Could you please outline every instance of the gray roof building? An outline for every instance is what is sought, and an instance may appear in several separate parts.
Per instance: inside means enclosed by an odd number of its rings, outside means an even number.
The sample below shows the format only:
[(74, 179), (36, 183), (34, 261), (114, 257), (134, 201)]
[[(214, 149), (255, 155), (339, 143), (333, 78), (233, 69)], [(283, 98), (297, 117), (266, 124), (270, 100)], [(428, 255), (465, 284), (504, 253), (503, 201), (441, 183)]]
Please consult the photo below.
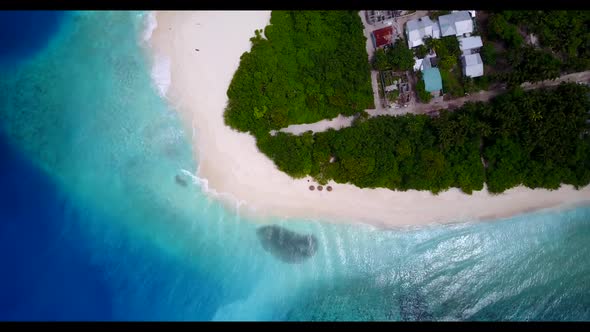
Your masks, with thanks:
[(460, 46), (460, 50), (466, 55), (471, 53), (471, 50), (482, 48), (483, 44), (482, 40), (480, 36), (472, 36), (470, 37), (458, 37), (459, 44)]
[(464, 75), (468, 77), (478, 77), (483, 76), (484, 73), (483, 62), (479, 53), (467, 55), (462, 56), (461, 60), (462, 62)]
[(459, 11), (446, 15), (440, 16), (438, 20), (440, 28), (440, 32), (441, 36), (460, 36), (465, 34), (469, 34), (473, 32), (473, 23), (471, 15), (468, 11)]
[(437, 23), (433, 22), (428, 16), (424, 16), (417, 19), (411, 20), (406, 23), (406, 35), (409, 48), (417, 47), (423, 44), (423, 39), (427, 37), (431, 37), (436, 39), (440, 38), (440, 30)]

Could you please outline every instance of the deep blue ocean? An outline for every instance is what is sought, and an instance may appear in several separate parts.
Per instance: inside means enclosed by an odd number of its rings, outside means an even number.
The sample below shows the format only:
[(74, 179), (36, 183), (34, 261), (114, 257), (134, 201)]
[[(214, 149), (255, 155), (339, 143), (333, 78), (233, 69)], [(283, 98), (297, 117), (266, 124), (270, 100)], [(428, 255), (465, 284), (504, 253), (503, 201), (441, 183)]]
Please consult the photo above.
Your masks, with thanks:
[(144, 12), (0, 12), (0, 221), (0, 320), (366, 320), (590, 320), (590, 207), (584, 206), (562, 211), (543, 211), (501, 220), (389, 230), (357, 225), (338, 225), (315, 220), (275, 220), (271, 223), (302, 234), (312, 234), (317, 241), (317, 249), (311, 257), (294, 263), (269, 252), (257, 234), (258, 223), (246, 219), (205, 195), (198, 184), (179, 185), (174, 176), (197, 169), (191, 148), (174, 110), (159, 95), (150, 76), (151, 61), (141, 38), (147, 21)]

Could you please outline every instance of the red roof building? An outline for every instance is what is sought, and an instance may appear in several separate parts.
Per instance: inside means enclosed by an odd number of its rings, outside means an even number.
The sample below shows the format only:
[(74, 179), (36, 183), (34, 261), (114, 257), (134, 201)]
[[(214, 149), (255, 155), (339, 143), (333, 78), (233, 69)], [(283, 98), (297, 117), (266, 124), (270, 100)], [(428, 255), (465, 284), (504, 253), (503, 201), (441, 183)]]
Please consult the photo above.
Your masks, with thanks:
[(375, 48), (379, 48), (388, 45), (392, 44), (395, 40), (395, 30), (392, 26), (388, 26), (377, 30), (372, 31), (372, 38)]

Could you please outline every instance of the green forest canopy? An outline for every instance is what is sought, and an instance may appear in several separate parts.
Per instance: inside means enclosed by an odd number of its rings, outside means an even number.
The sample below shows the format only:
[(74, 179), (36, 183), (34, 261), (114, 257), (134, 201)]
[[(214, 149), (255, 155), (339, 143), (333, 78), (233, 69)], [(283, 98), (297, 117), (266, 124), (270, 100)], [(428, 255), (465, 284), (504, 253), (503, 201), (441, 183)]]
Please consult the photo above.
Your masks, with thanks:
[(260, 30), (252, 40), (252, 50), (242, 55), (240, 65), (232, 80), (228, 92), (229, 101), (225, 113), (225, 123), (240, 131), (250, 132), (256, 136), (266, 133), (272, 129), (280, 129), (291, 124), (310, 123), (329, 118), (334, 118), (340, 114), (352, 115), (365, 109), (374, 107), (373, 93), (370, 78), (370, 66), (366, 49), (366, 39), (363, 33), (363, 24), (357, 11), (272, 11), (270, 23), (264, 30), (264, 37)]
[[(533, 188), (557, 188), (563, 183), (581, 187), (590, 183), (590, 139), (588, 135), (590, 102), (588, 87), (573, 83), (565, 83), (552, 90), (534, 90), (526, 92), (517, 89), (496, 98), (489, 103), (469, 103), (455, 111), (443, 110), (439, 117), (433, 118), (426, 115), (384, 116), (369, 119), (343, 129), (298, 136), (282, 133), (272, 136), (268, 135), (257, 140), (260, 150), (270, 157), (280, 169), (295, 177), (310, 175), (323, 183), (331, 179), (339, 183), (351, 183), (360, 187), (381, 187), (400, 190), (416, 189), (437, 192), (453, 187), (458, 187), (467, 193), (482, 189), (485, 182), (491, 192), (498, 193), (521, 184)], [(488, 163), (487, 170), (483, 165), (482, 158)]]
[(408, 71), (412, 69), (415, 63), (413, 51), (407, 47), (406, 43), (402, 39), (397, 39), (393, 45), (389, 47), (377, 49), (375, 52), (373, 60), (373, 67), (377, 70), (382, 71), (386, 70), (403, 71)]
[[(368, 119), (361, 117), (352, 127), (313, 134), (309, 132), (299, 136), (279, 132), (275, 137), (268, 130), (283, 128), (290, 124), (314, 122), (340, 114), (351, 115), (374, 106), (363, 26), (357, 11), (300, 11), (294, 12), (272, 11), (271, 24), (252, 38), (252, 50), (244, 54), (228, 90), (229, 103), (225, 113), (226, 123), (235, 129), (255, 135), (259, 149), (274, 161), (278, 168), (294, 177), (312, 176), (322, 184), (331, 179), (340, 183), (351, 183), (361, 187), (381, 187), (398, 190), (419, 189), (436, 193), (456, 186), (467, 193), (482, 189), (485, 182), (491, 192), (500, 192), (521, 184), (534, 188), (558, 188), (561, 183), (582, 187), (590, 183), (590, 144), (588, 118), (590, 107), (588, 87), (571, 83), (563, 84), (552, 90), (536, 90), (524, 92), (518, 87), (488, 103), (469, 103), (455, 111), (443, 110), (436, 119), (425, 115), (385, 116)], [(538, 75), (535, 79), (556, 75), (556, 62), (544, 55), (546, 51), (520, 47), (509, 57), (516, 70), (510, 81), (520, 82), (533, 70)], [(585, 52), (584, 46), (578, 46), (578, 52)]]
[[(538, 81), (555, 78), (562, 72), (582, 71), (590, 69), (590, 11), (576, 11), (572, 10), (552, 11), (542, 11), (530, 10), (528, 11), (501, 11), (491, 13), (485, 31), (491, 39), (503, 42), (508, 51), (508, 64), (512, 67), (499, 78), (510, 84), (519, 84), (525, 81)], [(537, 35), (539, 47), (532, 47), (525, 43), (525, 36), (531, 33)], [(490, 56), (488, 47), (486, 54)], [(495, 58), (493, 62), (487, 62), (491, 64), (495, 63)]]

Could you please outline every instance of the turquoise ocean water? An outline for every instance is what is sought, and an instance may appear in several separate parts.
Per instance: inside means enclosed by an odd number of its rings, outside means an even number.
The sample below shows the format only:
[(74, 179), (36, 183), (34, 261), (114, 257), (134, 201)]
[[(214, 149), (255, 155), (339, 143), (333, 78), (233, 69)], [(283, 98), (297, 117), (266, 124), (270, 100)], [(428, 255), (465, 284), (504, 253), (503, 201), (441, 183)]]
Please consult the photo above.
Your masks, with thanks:
[(0, 248), (4, 271), (0, 280), (0, 320), (586, 320), (590, 319), (590, 207), (534, 213), (496, 221), (392, 230), (356, 225), (336, 225), (313, 220), (274, 220), (275, 224), (302, 234), (312, 234), (317, 241), (315, 255), (299, 263), (286, 262), (267, 252), (257, 236), (257, 223), (227, 209), (203, 193), (198, 184), (180, 185), (174, 179), (182, 170), (195, 171), (197, 162), (176, 114), (159, 95), (150, 76), (151, 62), (142, 37), (146, 28), (146, 12), (68, 12), (60, 16), (43, 43), (34, 42), (35, 51), (18, 53), (0, 62), (0, 117), (1, 143)]

